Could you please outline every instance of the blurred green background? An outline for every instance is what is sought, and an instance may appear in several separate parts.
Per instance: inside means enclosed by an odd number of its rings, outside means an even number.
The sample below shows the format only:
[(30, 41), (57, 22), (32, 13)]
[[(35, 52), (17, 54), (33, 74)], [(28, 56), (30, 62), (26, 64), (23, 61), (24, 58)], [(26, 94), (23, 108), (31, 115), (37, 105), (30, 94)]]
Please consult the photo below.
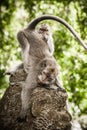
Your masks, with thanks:
[[(52, 0), (21, 0), (3, 0), (1, 1), (0, 2), (0, 96), (1, 98), (3, 94), (6, 89), (9, 85), (9, 78), (8, 76), (4, 76), (4, 74), (6, 70), (10, 70), (10, 68), (15, 66), (19, 64), (19, 61), (20, 63), (22, 59), (21, 56), (21, 50), (16, 37), (18, 31), (23, 28), (27, 26), (29, 22), (30, 21), (36, 17), (40, 16), (43, 14), (50, 14), (61, 17), (62, 18), (66, 20), (69, 24), (73, 26), (73, 28), (77, 31), (78, 35), (82, 38), (85, 43), (87, 43), (87, 0)], [(67, 91), (69, 96), (69, 101), (71, 105), (72, 111), (73, 109), (73, 114), (75, 113), (79, 115), (83, 114), (87, 114), (87, 52), (78, 42), (67, 29), (61, 24), (54, 21), (45, 21), (47, 24), (48, 22), (51, 27), (51, 28), (53, 35), (55, 47), (55, 54), (54, 54), (60, 65), (61, 74), (60, 75), (60, 79), (62, 80), (63, 84)]]

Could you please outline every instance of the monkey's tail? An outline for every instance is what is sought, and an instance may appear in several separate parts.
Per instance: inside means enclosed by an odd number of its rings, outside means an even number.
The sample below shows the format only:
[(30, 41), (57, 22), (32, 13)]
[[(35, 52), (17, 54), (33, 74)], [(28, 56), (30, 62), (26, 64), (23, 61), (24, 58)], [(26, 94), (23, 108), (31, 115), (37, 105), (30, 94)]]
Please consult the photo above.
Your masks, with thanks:
[(74, 29), (73, 29), (71, 25), (70, 25), (63, 19), (62, 18), (50, 15), (42, 15), (44, 16), (39, 16), (41, 17), (36, 18), (30, 22), (29, 26), (28, 24), (28, 29), (33, 30), (35, 29), (36, 25), (40, 22), (44, 20), (54, 20), (62, 24), (69, 29), (67, 30), (71, 30), (70, 31), (75, 37), (82, 45), (87, 51), (87, 46), (78, 35)]

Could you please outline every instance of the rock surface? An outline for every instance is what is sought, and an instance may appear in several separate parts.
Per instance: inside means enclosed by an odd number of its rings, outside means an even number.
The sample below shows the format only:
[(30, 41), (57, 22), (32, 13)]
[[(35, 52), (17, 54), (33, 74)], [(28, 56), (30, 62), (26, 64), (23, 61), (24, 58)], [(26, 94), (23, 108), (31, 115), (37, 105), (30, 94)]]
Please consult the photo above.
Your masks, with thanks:
[(10, 76), (10, 84), (0, 102), (0, 130), (70, 130), (71, 126), (70, 120), (71, 122), (71, 116), (68, 111), (67, 108), (66, 103), (67, 97), (67, 93), (63, 91), (59, 90), (48, 89), (44, 86), (37, 86), (32, 93), (31, 99), (30, 101), (29, 110), (27, 114), (27, 120), (23, 122), (18, 122), (17, 118), (20, 112), (21, 108), (21, 86), (17, 83), (20, 81), (24, 82), (26, 78), (26, 74), (24, 73), (23, 69), (18, 70), (20, 71), (14, 72), (16, 73), (12, 76)]

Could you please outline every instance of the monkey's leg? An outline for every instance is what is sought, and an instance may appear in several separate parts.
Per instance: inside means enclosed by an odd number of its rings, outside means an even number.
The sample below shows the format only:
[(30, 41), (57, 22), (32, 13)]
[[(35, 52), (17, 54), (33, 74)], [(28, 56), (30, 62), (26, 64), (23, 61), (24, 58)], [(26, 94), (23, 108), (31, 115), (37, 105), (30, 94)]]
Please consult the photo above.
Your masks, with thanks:
[(22, 56), (23, 58), (24, 68), (25, 72), (29, 71), (28, 70), (29, 57), (29, 53), (30, 45), (23, 31), (19, 31), (21, 32), (18, 32), (17, 37), (22, 49), (22, 54), (23, 52)]
[(20, 44), (22, 49), (25, 50), (26, 46), (29, 44), (27, 39), (24, 33), (24, 31), (19, 31), (17, 35), (17, 38)]
[(24, 88), (23, 89), (21, 93), (21, 96), (22, 106), (20, 114), (18, 118), (18, 121), (21, 122), (26, 120), (26, 117), (29, 106), (30, 94), (31, 96), (32, 91), (28, 89)]
[(24, 84), (21, 95), (22, 107), (19, 117), (19, 121), (22, 121), (26, 119), (27, 112), (29, 108), (29, 105), (31, 96), (33, 89), (37, 86), (37, 82), (36, 81), (37, 75), (35, 71), (34, 71), (31, 67), (27, 78)]
[(47, 42), (48, 44), (49, 50), (51, 54), (52, 57), (54, 53), (54, 44), (52, 36), (53, 35), (49, 35), (49, 38)]

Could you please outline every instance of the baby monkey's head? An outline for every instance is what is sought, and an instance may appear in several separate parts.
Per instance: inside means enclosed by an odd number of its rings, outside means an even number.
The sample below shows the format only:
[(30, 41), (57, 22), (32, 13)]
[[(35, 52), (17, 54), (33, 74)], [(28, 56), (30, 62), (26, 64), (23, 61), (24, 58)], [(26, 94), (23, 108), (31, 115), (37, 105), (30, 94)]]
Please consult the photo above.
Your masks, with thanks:
[(52, 56), (51, 58), (47, 58), (43, 59), (40, 63), (40, 74), (38, 76), (38, 82), (42, 84), (50, 84), (54, 83), (58, 75), (59, 71), (59, 67), (56, 61)]

